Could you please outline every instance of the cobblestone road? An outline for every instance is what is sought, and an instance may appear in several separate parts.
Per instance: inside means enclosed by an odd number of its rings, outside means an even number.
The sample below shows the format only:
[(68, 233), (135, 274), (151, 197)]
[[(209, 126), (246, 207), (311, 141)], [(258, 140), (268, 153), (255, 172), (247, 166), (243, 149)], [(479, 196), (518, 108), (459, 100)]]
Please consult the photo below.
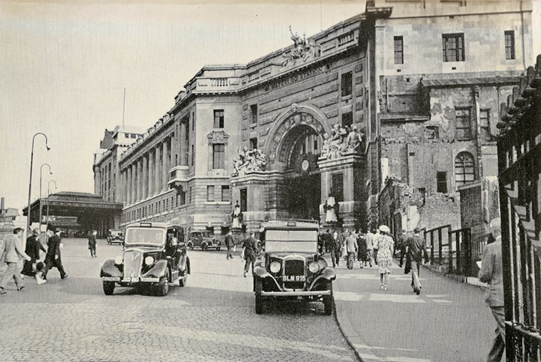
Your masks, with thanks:
[(167, 297), (140, 295), (130, 288), (116, 288), (114, 296), (104, 296), (99, 277), (100, 261), (120, 254), (121, 246), (109, 246), (102, 240), (98, 246), (98, 259), (89, 258), (84, 239), (66, 239), (63, 254), (64, 264), (71, 278), (61, 281), (55, 268), (50, 271), (47, 284), (38, 287), (33, 279), (25, 279), (26, 289), (16, 292), (14, 284), (9, 284), (6, 295), (0, 296), (0, 360), (8, 361), (193, 361), (356, 361), (355, 356), (343, 339), (334, 318), (325, 316), (319, 304), (288, 303), (267, 309), (264, 315), (255, 315), (251, 278), (241, 278), (242, 265), (239, 258), (226, 262), (224, 252), (189, 252), (192, 263), (192, 273), (185, 288), (172, 287)]

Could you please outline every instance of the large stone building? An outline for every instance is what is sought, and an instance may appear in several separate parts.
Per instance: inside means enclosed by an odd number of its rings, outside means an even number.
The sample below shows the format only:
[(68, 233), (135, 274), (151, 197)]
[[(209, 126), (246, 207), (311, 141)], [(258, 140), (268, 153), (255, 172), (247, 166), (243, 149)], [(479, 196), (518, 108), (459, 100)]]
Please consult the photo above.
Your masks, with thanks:
[[(224, 232), (230, 227), (235, 206), (242, 211), (242, 224), (249, 230), (257, 230), (262, 221), (279, 218), (325, 219), (331, 195), (338, 203), (339, 226), (367, 228), (384, 222), (396, 228), (422, 225), (421, 211), (409, 205), (390, 212), (377, 201), (390, 199), (385, 187), (389, 175), (424, 200), (439, 199), (431, 207), (443, 207), (456, 193), (456, 187), (495, 172), (495, 122), (498, 117), (498, 97), (506, 97), (531, 56), (531, 5), (524, 1), (476, 2), (454, 1), (379, 1), (367, 1), (365, 12), (335, 25), (307, 39), (291, 34), (294, 45), (276, 51), (244, 65), (204, 66), (176, 96), (174, 106), (119, 157), (116, 196), (124, 203), (121, 224), (146, 220), (175, 221), (197, 230)], [(347, 128), (357, 128), (364, 134), (360, 146), (348, 147)], [(106, 190), (100, 183), (95, 190), (106, 196)], [(340, 147), (340, 152), (329, 154), (332, 147)], [(352, 130), (349, 137), (359, 138)]]

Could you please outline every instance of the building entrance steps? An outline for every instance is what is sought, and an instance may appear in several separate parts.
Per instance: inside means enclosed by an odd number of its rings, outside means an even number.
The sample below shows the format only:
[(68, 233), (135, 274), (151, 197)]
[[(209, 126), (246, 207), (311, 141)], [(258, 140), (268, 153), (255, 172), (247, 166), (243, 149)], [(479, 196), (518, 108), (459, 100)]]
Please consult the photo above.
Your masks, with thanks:
[[(337, 319), (344, 336), (362, 360), (366, 362), (385, 361), (418, 362), (478, 362), (485, 361), (494, 337), (495, 323), (490, 310), (485, 304), (483, 288), (459, 282), (423, 268), (420, 273), (422, 291), (420, 295), (414, 295), (411, 286), (411, 275), (405, 275), (403, 269), (394, 264), (389, 280), (387, 291), (380, 290), (378, 266), (359, 268), (359, 262), (355, 262), (354, 269), (348, 270), (342, 257), (340, 266), (335, 268), (338, 277), (333, 285)], [(326, 254), (328, 264), (332, 265), (330, 257)]]

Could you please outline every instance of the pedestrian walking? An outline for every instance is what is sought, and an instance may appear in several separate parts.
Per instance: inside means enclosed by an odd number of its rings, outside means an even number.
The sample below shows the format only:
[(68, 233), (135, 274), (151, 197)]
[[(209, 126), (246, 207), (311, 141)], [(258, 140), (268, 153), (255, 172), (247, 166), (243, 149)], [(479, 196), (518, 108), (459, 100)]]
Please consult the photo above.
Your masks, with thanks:
[(5, 289), (10, 279), (14, 279), (16, 285), (17, 291), (21, 291), (24, 287), (23, 281), (18, 265), (19, 261), (23, 258), (28, 261), (32, 259), (23, 250), (19, 241), (22, 240), (23, 229), (18, 227), (13, 230), (13, 234), (7, 237), (4, 242), (3, 252), (1, 249), (0, 252), (0, 259), (3, 259), (4, 263), (7, 264), (7, 268), (0, 282), (0, 294), (6, 294)]
[[(38, 263), (41, 259), (40, 255), (40, 251), (46, 252), (46, 250), (41, 243), (39, 239), (39, 231), (36, 227), (32, 232), (32, 235), (27, 238), (25, 252), (31, 259), (30, 261), (26, 260), (23, 267), (22, 274), (28, 276), (34, 276), (38, 268)], [(41, 262), (40, 264), (42, 267), (43, 265)]]
[(41, 275), (41, 280), (38, 280), (38, 284), (46, 283), (47, 277), (47, 273), (52, 267), (56, 267), (60, 273), (61, 279), (66, 279), (69, 275), (65, 271), (62, 264), (61, 253), (62, 244), (60, 235), (61, 231), (51, 226), (49, 226), (47, 231), (49, 236), (48, 247), (47, 253), (45, 259), (45, 266)]
[(388, 287), (388, 277), (392, 270), (392, 259), (394, 248), (394, 241), (390, 235), (390, 230), (386, 225), (381, 225), (379, 228), (380, 233), (376, 240), (374, 247), (378, 249), (377, 258), (378, 258), (377, 263), (379, 271), (380, 277), (380, 289), (386, 291)]
[(90, 251), (91, 257), (96, 258), (96, 252), (97, 238), (96, 240), (97, 231), (95, 230), (93, 231), (91, 230), (88, 235), (88, 247)]
[(364, 265), (367, 260), (367, 253), (365, 235), (359, 231), (358, 235), (357, 235), (358, 255), (358, 260), (360, 263), (360, 267), (362, 270)]
[(254, 233), (251, 233), (249, 237), (242, 242), (242, 256), (245, 261), (244, 271), (243, 276), (245, 277), (249, 270), (251, 264), (251, 270), (253, 275), (254, 264), (256, 259), (257, 251), (257, 241), (255, 237)]
[(404, 228), (401, 233), (398, 237), (397, 243), (396, 250), (400, 252), (399, 267), (403, 267), (403, 260), (405, 256), (406, 248), (407, 241), (410, 236)]
[(232, 251), (233, 245), (234, 247), (234, 242), (231, 231), (228, 231), (228, 232), (225, 237), (224, 242), (227, 249), (226, 260), (234, 259), (233, 258)]
[(333, 267), (339, 266), (339, 262), (341, 253), (342, 241), (342, 235), (337, 232), (339, 231), (335, 230), (334, 230), (332, 235), (331, 252), (331, 260), (332, 258)]
[(414, 231), (414, 235), (409, 237), (406, 244), (406, 261), (405, 274), (408, 274), (411, 269), (412, 276), (412, 280), (411, 285), (414, 292), (418, 295), (420, 294), (422, 287), (419, 278), (420, 272), (420, 268), (423, 258), (423, 254), (425, 259), (425, 263), (428, 263), (428, 255), (425, 244), (424, 240), (420, 238), (420, 229), (415, 227)]
[(490, 307), (497, 324), (497, 327), (495, 331), (496, 335), (491, 349), (487, 358), (487, 362), (500, 362), (505, 350), (505, 327), (504, 322), (505, 318), (504, 307), (504, 296), (503, 287), (502, 264), (501, 220), (497, 218), (491, 221), (489, 225), (492, 234), (496, 241), (485, 246), (484, 249), (479, 276), (480, 281), (488, 284), (486, 291), (486, 304)]
[[(372, 230), (369, 230), (365, 237), (367, 254), (366, 255), (367, 262), (368, 262), (370, 267), (372, 267), (373, 253), (373, 244), (375, 235)], [(365, 265), (366, 267), (366, 262)]]
[(345, 248), (347, 255), (347, 268), (349, 269), (353, 269), (354, 260), (358, 250), (357, 243), (357, 238), (355, 234), (351, 233), (346, 237), (345, 242)]

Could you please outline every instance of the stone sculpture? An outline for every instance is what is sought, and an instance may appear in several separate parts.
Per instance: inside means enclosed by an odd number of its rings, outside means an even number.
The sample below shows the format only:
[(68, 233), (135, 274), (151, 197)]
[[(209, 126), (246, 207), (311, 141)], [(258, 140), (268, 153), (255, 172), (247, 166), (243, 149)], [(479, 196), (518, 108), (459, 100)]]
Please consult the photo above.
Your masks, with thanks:
[(267, 156), (259, 149), (254, 149), (249, 151), (245, 145), (242, 150), (238, 152), (238, 159), (233, 160), (233, 165), (234, 171), (232, 175), (234, 177), (250, 172), (265, 171), (267, 162)]
[(338, 158), (347, 153), (359, 152), (363, 138), (363, 134), (359, 131), (357, 126), (355, 125), (343, 127), (339, 124), (335, 124), (332, 129), (332, 135), (324, 134), (324, 138), (321, 155), (323, 158), (332, 159)]
[(293, 33), (290, 25), (289, 29), (291, 34), (291, 38), (294, 43), (294, 48), (290, 50), (283, 53), (282, 55), (284, 59), (282, 66), (294, 65), (299, 58), (303, 62), (309, 59), (318, 57), (320, 55), (321, 49), (319, 45), (313, 40), (307, 41), (305, 35), (303, 38), (299, 37), (297, 33)]

